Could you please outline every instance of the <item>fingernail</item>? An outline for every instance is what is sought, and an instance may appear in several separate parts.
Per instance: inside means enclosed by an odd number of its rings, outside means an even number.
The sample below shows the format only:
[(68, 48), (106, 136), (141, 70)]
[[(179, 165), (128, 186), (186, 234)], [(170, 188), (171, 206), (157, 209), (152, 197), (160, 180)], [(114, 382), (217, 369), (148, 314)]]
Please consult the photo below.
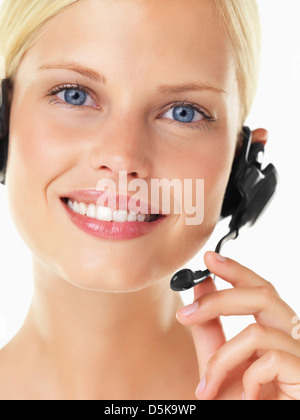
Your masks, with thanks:
[(223, 263), (227, 261), (227, 258), (226, 258), (219, 254), (214, 252), (212, 252), (213, 257), (218, 261), (220, 262), (224, 262)]
[(206, 385), (206, 377), (203, 377), (198, 386), (196, 390), (196, 396), (198, 396), (204, 392)]
[(177, 312), (180, 315), (185, 316), (189, 316), (195, 313), (197, 310), (199, 306), (198, 301), (195, 301), (193, 304), (189, 305), (186, 306), (181, 309)]

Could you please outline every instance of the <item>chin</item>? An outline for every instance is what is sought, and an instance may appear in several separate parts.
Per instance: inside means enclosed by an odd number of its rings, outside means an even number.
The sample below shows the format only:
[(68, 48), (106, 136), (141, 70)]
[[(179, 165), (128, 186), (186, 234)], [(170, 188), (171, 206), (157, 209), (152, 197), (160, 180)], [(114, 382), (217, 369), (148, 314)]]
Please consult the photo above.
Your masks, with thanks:
[[(136, 292), (158, 283), (167, 278), (171, 277), (171, 273), (169, 276), (166, 272), (164, 276), (159, 276), (158, 273), (150, 272), (142, 268), (125, 269), (124, 267), (117, 265), (113, 267), (105, 267), (95, 270), (84, 267), (80, 268), (78, 265), (75, 267), (64, 267), (60, 272), (58, 276), (70, 284), (78, 288), (89, 291), (99, 292), (122, 293)], [(145, 276), (145, 272), (147, 272), (147, 276)]]

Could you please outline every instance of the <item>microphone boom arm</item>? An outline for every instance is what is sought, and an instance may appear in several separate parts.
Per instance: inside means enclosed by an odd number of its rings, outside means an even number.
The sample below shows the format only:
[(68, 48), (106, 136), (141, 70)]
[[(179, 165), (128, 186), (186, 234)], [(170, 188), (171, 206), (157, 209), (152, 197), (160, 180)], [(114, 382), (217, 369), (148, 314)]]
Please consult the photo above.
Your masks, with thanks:
[[(201, 270), (194, 272), (188, 269), (182, 269), (173, 276), (171, 280), (170, 286), (173, 291), (184, 291), (189, 289), (201, 283), (207, 279), (212, 273), (207, 269), (204, 271)], [(219, 241), (215, 250), (216, 253), (220, 253), (223, 246), (226, 242), (230, 240), (234, 240), (238, 237), (239, 233), (239, 229), (233, 229)]]

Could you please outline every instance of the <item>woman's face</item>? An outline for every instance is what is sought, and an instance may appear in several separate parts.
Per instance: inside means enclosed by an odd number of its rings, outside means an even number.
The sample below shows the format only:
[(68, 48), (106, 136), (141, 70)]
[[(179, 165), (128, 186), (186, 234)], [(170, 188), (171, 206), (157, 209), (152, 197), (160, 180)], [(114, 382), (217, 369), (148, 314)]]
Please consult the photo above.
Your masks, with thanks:
[[(81, 287), (99, 290), (122, 291), (137, 290), (162, 279), (169, 280), (171, 275), (188, 261), (203, 247), (218, 220), (236, 146), (238, 129), (239, 99), (234, 63), (231, 57), (229, 41), (208, 0), (183, 1), (179, 0), (151, 1), (81, 0), (66, 9), (43, 26), (31, 47), (23, 57), (15, 79), (11, 115), (9, 155), (6, 183), (11, 211), (18, 230), (38, 261), (63, 279)], [(108, 178), (115, 183), (118, 191), (119, 171), (126, 171), (128, 183), (134, 179), (143, 181), (149, 188), (148, 205), (151, 201), (151, 180), (179, 180), (183, 187), (185, 180), (193, 180), (192, 199), (196, 200), (195, 179), (204, 179), (204, 218), (202, 223), (187, 225), (185, 208), (180, 215), (173, 211), (157, 223), (143, 222), (147, 232), (138, 227), (133, 237), (114, 239), (94, 236), (76, 224), (61, 199), (81, 190), (97, 190), (98, 182)], [(94, 226), (95, 218), (91, 212), (90, 227)]]

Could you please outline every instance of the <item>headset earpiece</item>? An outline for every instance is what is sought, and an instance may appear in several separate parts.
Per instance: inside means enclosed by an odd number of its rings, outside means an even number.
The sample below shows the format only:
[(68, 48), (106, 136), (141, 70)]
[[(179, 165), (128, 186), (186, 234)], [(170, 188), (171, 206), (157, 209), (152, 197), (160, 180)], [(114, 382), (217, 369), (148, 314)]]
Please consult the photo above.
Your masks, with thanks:
[(246, 225), (252, 226), (270, 201), (275, 192), (278, 181), (278, 175), (274, 165), (270, 164), (263, 170), (261, 169), (264, 150), (264, 146), (261, 142), (251, 144), (252, 138), (251, 130), (247, 127), (243, 128), (244, 137), (243, 146), (240, 155), (235, 159), (224, 199), (221, 215), (223, 217), (232, 216), (229, 226), (230, 230), (238, 230)]
[(5, 184), (5, 175), (7, 162), (8, 152), (8, 144), (9, 122), (9, 86), (10, 84), (8, 79), (4, 79), (1, 83), (0, 102), (0, 183)]

